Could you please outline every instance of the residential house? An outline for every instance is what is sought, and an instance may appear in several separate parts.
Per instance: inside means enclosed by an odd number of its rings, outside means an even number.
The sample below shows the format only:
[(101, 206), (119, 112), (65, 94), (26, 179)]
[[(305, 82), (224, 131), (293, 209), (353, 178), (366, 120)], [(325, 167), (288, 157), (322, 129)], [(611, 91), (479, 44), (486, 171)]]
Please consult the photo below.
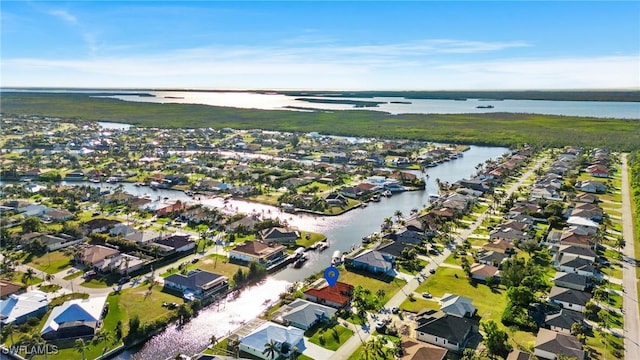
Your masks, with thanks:
[(411, 338), (403, 337), (401, 342), (403, 354), (398, 360), (444, 360), (447, 354), (448, 350), (442, 347), (424, 343)]
[(157, 216), (163, 216), (186, 208), (185, 204), (179, 200), (171, 201), (161, 200), (159, 201), (151, 202), (140, 207), (141, 210), (149, 211), (153, 213)]
[(570, 357), (576, 358), (579, 360), (583, 360), (585, 356), (582, 345), (576, 336), (570, 335), (542, 328), (540, 328), (535, 340), (534, 351), (534, 355), (542, 359), (554, 360), (561, 354)]
[(42, 216), (43, 221), (61, 222), (73, 218), (73, 214), (69, 211), (64, 209), (47, 209)]
[(295, 299), (292, 303), (285, 305), (280, 309), (281, 313), (280, 318), (284, 324), (294, 326), (303, 330), (308, 330), (316, 324), (320, 322), (327, 322), (336, 314), (337, 310), (334, 308), (306, 300), (302, 299)]
[(71, 339), (81, 337), (92, 337), (101, 325), (101, 320), (107, 297), (91, 297), (87, 299), (76, 299), (67, 301), (61, 305), (54, 308), (47, 319), (41, 331), (42, 338), (46, 340), (54, 340)]
[(477, 322), (468, 318), (449, 315), (442, 312), (435, 312), (431, 310), (429, 312), (418, 314), (417, 321), (416, 335), (417, 339), (428, 343), (446, 348), (455, 352), (461, 352), (466, 346), (469, 340), (477, 330)]
[(596, 181), (585, 181), (587, 182), (582, 182), (579, 187), (580, 190), (587, 193), (594, 193), (599, 194), (606, 193), (607, 189), (606, 185), (600, 182)]
[(510, 228), (503, 228), (501, 229), (492, 230), (489, 235), (490, 241), (503, 240), (511, 242), (526, 240), (531, 238), (529, 234), (525, 232)]
[(584, 316), (582, 312), (575, 311), (564, 309), (559, 310), (561, 311), (546, 315), (545, 320), (545, 326), (554, 331), (567, 334), (571, 334), (571, 329), (574, 323), (578, 323), (583, 325), (587, 324), (584, 321)]
[(107, 257), (102, 261), (94, 264), (94, 268), (99, 271), (104, 272), (115, 272), (121, 274), (129, 274), (142, 268), (145, 262), (144, 260), (132, 255), (126, 254), (118, 254), (118, 255)]
[(56, 235), (44, 235), (40, 237), (40, 241), (47, 246), (48, 251), (53, 251), (75, 245), (82, 243), (85, 240), (82, 238), (77, 238), (67, 234), (61, 233)]
[(294, 347), (303, 348), (303, 339), (304, 331), (300, 329), (291, 326), (287, 327), (270, 322), (266, 322), (240, 340), (239, 349), (260, 359), (270, 360), (273, 359), (264, 352), (265, 344), (273, 342), (281, 356), (288, 357)]
[(530, 195), (531, 199), (541, 199), (550, 200), (563, 201), (564, 197), (558, 190), (551, 186), (538, 185), (531, 190)]
[(579, 193), (574, 199), (574, 201), (582, 203), (594, 204), (599, 202), (599, 197), (596, 195), (588, 193)]
[(531, 358), (532, 354), (523, 351), (518, 349), (514, 349), (514, 350), (510, 352), (505, 360), (531, 360)]
[(25, 288), (23, 285), (18, 284), (2, 279), (0, 279), (0, 299), (3, 299), (13, 294), (19, 294), (23, 292), (24, 292)]
[(483, 250), (488, 251), (492, 251), (497, 253), (508, 254), (512, 254), (515, 252), (513, 243), (509, 241), (505, 240), (496, 240), (489, 243), (485, 243), (482, 247)]
[(198, 269), (191, 271), (185, 275), (177, 273), (171, 275), (164, 280), (164, 287), (178, 291), (184, 295), (191, 294), (196, 298), (201, 299), (216, 295), (227, 291), (229, 285), (228, 278), (225, 276)]
[(591, 298), (591, 294), (589, 293), (571, 289), (563, 288), (557, 286), (553, 286), (550, 292), (549, 297), (550, 302), (558, 305), (566, 309), (582, 312), (586, 304)]
[(609, 172), (606, 166), (599, 164), (595, 164), (597, 165), (591, 165), (587, 168), (587, 172), (594, 177), (607, 178), (609, 177)]
[(80, 258), (81, 262), (87, 267), (91, 268), (99, 266), (103, 263), (105, 259), (112, 258), (120, 255), (120, 251), (114, 248), (104, 246), (100, 245), (89, 245), (83, 249)]
[(375, 273), (385, 273), (393, 269), (394, 259), (389, 255), (376, 250), (369, 250), (359, 254), (352, 258), (347, 258), (346, 263), (355, 268)]
[(593, 261), (586, 259), (578, 257), (568, 256), (562, 256), (556, 268), (560, 271), (570, 273), (574, 273), (588, 277), (593, 277), (595, 274), (595, 269), (593, 265)]
[(239, 261), (245, 263), (256, 261), (266, 266), (269, 266), (279, 261), (285, 257), (285, 247), (282, 245), (270, 245), (257, 240), (255, 241), (249, 241), (238, 245), (229, 251), (229, 259)]
[(471, 278), (476, 280), (485, 281), (489, 277), (499, 277), (499, 270), (497, 267), (489, 265), (476, 263), (476, 264), (471, 265)]
[(594, 221), (588, 219), (583, 217), (574, 216), (570, 216), (567, 221), (567, 225), (572, 226), (577, 226), (589, 228), (596, 230), (598, 229), (600, 225)]
[(581, 291), (585, 291), (590, 284), (589, 277), (575, 273), (569, 273), (558, 271), (552, 280), (556, 286)]
[(452, 294), (446, 293), (441, 297), (440, 302), (441, 306), (440, 310), (445, 313), (449, 315), (461, 317), (466, 317), (470, 318), (474, 316), (477, 312), (477, 308), (472, 305), (472, 300), (468, 298)]
[(154, 244), (159, 247), (160, 251), (165, 254), (169, 253), (180, 252), (187, 252), (193, 250), (195, 247), (195, 243), (189, 235), (171, 235), (171, 236), (155, 240), (152, 245)]
[(296, 230), (285, 228), (277, 227), (274, 227), (261, 230), (259, 234), (263, 242), (268, 243), (293, 244), (300, 236), (300, 232)]
[(46, 313), (49, 302), (47, 298), (47, 294), (39, 290), (35, 290), (19, 295), (13, 294), (4, 300), (0, 300), (0, 322), (2, 325), (13, 324), (18, 325), (26, 322), (29, 317), (39, 317)]
[(477, 253), (478, 263), (488, 265), (494, 266), (499, 268), (502, 263), (508, 259), (509, 255), (503, 253), (491, 251), (481, 251)]
[(352, 285), (337, 281), (333, 287), (329, 286), (325, 279), (323, 278), (314, 282), (308, 289), (304, 291), (304, 299), (336, 308), (344, 308), (350, 303), (354, 288)]
[(112, 236), (120, 236), (125, 237), (132, 234), (136, 233), (138, 231), (133, 227), (132, 226), (125, 224), (121, 223), (116, 225), (108, 232)]
[(145, 245), (150, 244), (162, 237), (162, 233), (151, 230), (146, 230), (142, 231), (138, 231), (124, 235), (123, 239), (129, 241), (135, 242), (141, 245)]
[(331, 193), (327, 195), (324, 198), (328, 206), (338, 206), (338, 207), (347, 205), (348, 201), (345, 196), (342, 195), (338, 193)]
[(559, 263), (563, 257), (570, 256), (576, 258), (581, 258), (586, 259), (592, 261), (592, 262), (596, 260), (597, 255), (595, 251), (588, 247), (579, 246), (568, 244), (570, 245), (560, 245), (557, 253), (554, 258), (554, 263)]
[(457, 182), (460, 186), (484, 193), (490, 193), (492, 192), (492, 188), (486, 181), (478, 179), (462, 179)]
[(92, 219), (84, 223), (81, 227), (86, 234), (95, 233), (101, 233), (106, 232), (109, 228), (114, 226), (120, 222), (116, 220), (107, 219), (103, 218), (99, 218), (95, 219)]

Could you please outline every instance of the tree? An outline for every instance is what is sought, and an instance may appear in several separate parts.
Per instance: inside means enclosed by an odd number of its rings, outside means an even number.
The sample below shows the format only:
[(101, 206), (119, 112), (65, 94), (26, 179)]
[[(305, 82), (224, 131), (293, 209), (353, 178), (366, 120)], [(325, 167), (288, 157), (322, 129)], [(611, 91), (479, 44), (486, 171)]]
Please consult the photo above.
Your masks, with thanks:
[(32, 268), (28, 268), (26, 272), (24, 274), (22, 279), (26, 286), (27, 284), (28, 286), (29, 281), (33, 280), (35, 277), (36, 272)]
[(22, 225), (22, 229), (24, 233), (35, 232), (39, 231), (40, 227), (41, 229), (42, 224), (41, 220), (37, 217), (33, 216), (29, 216), (23, 221)]
[(626, 242), (622, 236), (618, 236), (615, 241), (615, 245), (618, 250), (619, 253), (622, 251), (620, 250), (626, 246)]
[(2, 326), (2, 332), (3, 338), (10, 337), (11, 341), (11, 346), (13, 346), (15, 344), (13, 335), (16, 329), (14, 324), (13, 323), (9, 323), (7, 324)]
[(265, 349), (261, 352), (269, 358), (273, 359), (277, 356), (276, 355), (280, 356), (280, 351), (276, 343), (272, 340), (268, 341), (270, 342), (265, 343), (264, 348)]
[(74, 347), (77, 352), (81, 353), (82, 357), (82, 360), (84, 360), (86, 359), (85, 355), (85, 351), (87, 347), (87, 345), (84, 340), (80, 338), (75, 340)]
[(99, 330), (95, 335), (93, 340), (97, 343), (105, 342), (104, 343), (102, 354), (103, 355), (105, 354), (108, 348), (108, 344), (111, 339), (111, 334), (108, 332), (104, 330)]
[(483, 342), (484, 342), (490, 355), (498, 355), (504, 357), (510, 352), (512, 348), (508, 341), (508, 336), (506, 332), (498, 328), (497, 322), (491, 320), (481, 323), (482, 330), (484, 331), (485, 335)]
[(210, 340), (209, 338), (212, 347), (214, 347), (218, 344), (219, 340), (217, 336), (214, 333), (212, 336), (211, 334)]
[(177, 311), (178, 321), (180, 325), (184, 325), (190, 318), (192, 314), (188, 307), (184, 304), (183, 304), (179, 306)]
[(518, 286), (516, 287), (509, 288), (507, 292), (507, 296), (510, 302), (517, 306), (526, 307), (533, 301), (534, 295), (530, 288), (523, 286)]
[(376, 297), (380, 300), (381, 300), (385, 297), (386, 293), (385, 290), (381, 289), (378, 289), (376, 292)]

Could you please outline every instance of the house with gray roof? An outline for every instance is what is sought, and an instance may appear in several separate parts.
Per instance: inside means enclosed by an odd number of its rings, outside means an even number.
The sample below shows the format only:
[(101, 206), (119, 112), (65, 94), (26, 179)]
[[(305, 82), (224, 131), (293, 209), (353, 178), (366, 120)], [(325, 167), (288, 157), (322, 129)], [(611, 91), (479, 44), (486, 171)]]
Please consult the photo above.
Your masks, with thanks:
[(571, 289), (563, 288), (557, 286), (553, 286), (550, 291), (549, 298), (550, 302), (559, 306), (563, 308), (582, 312), (586, 304), (591, 298), (592, 295), (589, 293)]
[(418, 314), (417, 322), (416, 335), (417, 339), (428, 343), (446, 348), (455, 352), (461, 352), (465, 347), (472, 336), (477, 330), (478, 326), (477, 322), (472, 319), (450, 315), (443, 312), (437, 312), (429, 311), (422, 314)]
[(554, 360), (561, 354), (569, 357), (573, 357), (582, 360), (586, 357), (581, 343), (575, 336), (561, 333), (543, 328), (540, 328), (535, 341), (534, 350), (534, 355), (542, 359)]
[(296, 230), (286, 228), (276, 227), (260, 230), (260, 235), (264, 243), (294, 243), (300, 236), (300, 232)]
[(289, 304), (284, 306), (281, 310), (283, 312), (280, 318), (284, 324), (294, 326), (303, 330), (307, 330), (319, 322), (328, 322), (337, 311), (337, 309), (302, 299), (297, 299)]
[(195, 297), (200, 299), (209, 297), (224, 292), (228, 289), (228, 278), (225, 276), (202, 270), (197, 269), (190, 271), (187, 275), (179, 274), (172, 274), (164, 280), (164, 288), (175, 290), (189, 297), (187, 294), (191, 294)]
[(553, 281), (556, 286), (571, 289), (582, 291), (585, 291), (588, 286), (590, 282), (589, 280), (590, 278), (580, 274), (563, 272), (557, 271), (553, 280)]
[(355, 268), (362, 269), (370, 272), (377, 273), (385, 273), (393, 269), (393, 259), (388, 255), (376, 250), (370, 250), (362, 253), (358, 255), (351, 259), (346, 258), (346, 263), (351, 266)]
[(585, 325), (583, 312), (581, 312), (564, 309), (559, 310), (561, 311), (546, 315), (545, 320), (545, 325), (551, 330), (567, 334), (571, 334), (571, 328), (575, 322), (584, 325)]
[(558, 270), (565, 272), (570, 272), (579, 274), (585, 276), (594, 276), (595, 272), (595, 269), (591, 260), (569, 256), (563, 256), (557, 266)]
[(447, 293), (442, 296), (440, 300), (441, 307), (441, 311), (449, 315), (461, 317), (466, 317), (470, 318), (474, 316), (477, 311), (476, 307), (472, 305), (472, 300), (468, 298), (452, 294)]

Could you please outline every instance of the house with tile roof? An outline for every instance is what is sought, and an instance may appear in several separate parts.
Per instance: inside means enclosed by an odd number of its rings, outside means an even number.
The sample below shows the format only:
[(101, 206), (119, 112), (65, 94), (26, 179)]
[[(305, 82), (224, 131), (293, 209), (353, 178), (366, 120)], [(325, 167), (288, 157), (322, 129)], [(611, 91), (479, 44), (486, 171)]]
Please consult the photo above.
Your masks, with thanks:
[(343, 308), (350, 304), (354, 288), (355, 286), (337, 281), (333, 287), (329, 286), (327, 282), (324, 278), (321, 278), (312, 283), (307, 290), (305, 290), (303, 295), (304, 299), (336, 308)]
[(499, 277), (499, 269), (494, 266), (483, 264), (476, 263), (471, 265), (471, 278), (476, 280), (485, 281), (489, 277)]
[(285, 247), (282, 245), (270, 245), (257, 240), (255, 241), (248, 241), (242, 244), (237, 245), (233, 249), (229, 250), (229, 258), (232, 260), (239, 261), (243, 263), (248, 263), (254, 261), (256, 261), (266, 266), (268, 266), (279, 261), (285, 257)]
[(403, 337), (401, 342), (403, 354), (398, 360), (444, 360), (448, 352), (448, 350), (442, 347), (426, 343), (409, 338)]

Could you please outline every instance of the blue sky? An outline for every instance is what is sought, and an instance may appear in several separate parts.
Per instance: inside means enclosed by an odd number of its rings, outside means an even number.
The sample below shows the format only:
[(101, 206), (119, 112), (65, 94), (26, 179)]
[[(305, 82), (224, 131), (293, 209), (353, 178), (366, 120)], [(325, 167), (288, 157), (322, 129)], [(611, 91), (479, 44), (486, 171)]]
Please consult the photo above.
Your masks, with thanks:
[(402, 2), (339, 1), (239, 2), (207, 1), (185, 2), (157, 1), (67, 1), (1, 1), (1, 86), (214, 88), (219, 89), (426, 89), (541, 89), (640, 88), (640, 3), (635, 1), (621, 2), (542, 2), (506, 1), (500, 2), (424, 1)]

